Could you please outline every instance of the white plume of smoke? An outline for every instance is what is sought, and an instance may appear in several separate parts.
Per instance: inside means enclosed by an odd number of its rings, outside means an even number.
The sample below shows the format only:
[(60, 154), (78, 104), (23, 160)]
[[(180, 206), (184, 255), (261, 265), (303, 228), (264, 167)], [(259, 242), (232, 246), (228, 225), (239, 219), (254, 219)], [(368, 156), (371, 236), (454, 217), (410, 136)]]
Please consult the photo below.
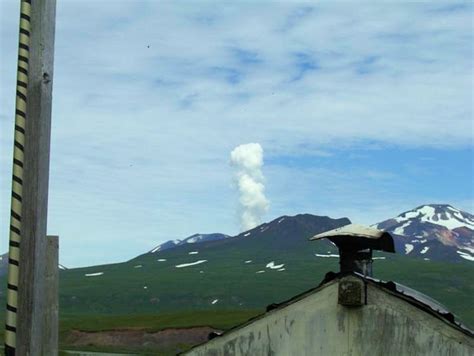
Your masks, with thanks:
[(256, 143), (249, 143), (237, 146), (231, 153), (231, 165), (237, 169), (236, 176), (237, 185), (240, 195), (239, 201), (242, 209), (241, 214), (241, 230), (245, 231), (253, 228), (260, 224), (263, 216), (268, 210), (269, 206), (269, 202), (265, 196), (264, 176), (261, 170), (263, 163), (263, 150), (260, 144)]

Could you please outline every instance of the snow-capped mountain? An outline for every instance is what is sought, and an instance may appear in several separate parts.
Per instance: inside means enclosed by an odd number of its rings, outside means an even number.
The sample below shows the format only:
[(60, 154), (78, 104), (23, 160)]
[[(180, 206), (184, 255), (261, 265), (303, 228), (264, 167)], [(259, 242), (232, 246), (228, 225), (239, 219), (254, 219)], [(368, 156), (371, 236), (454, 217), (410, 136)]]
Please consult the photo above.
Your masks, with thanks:
[(394, 218), (386, 220), (375, 225), (379, 229), (387, 231), (394, 235), (398, 253), (402, 253), (427, 259), (431, 259), (457, 261), (465, 260), (474, 261), (474, 216), (471, 214), (448, 205), (439, 204), (421, 205), (412, 210), (403, 213)]
[(209, 234), (195, 234), (188, 237), (182, 240), (178, 239), (172, 240), (167, 241), (157, 246), (148, 252), (150, 253), (154, 253), (176, 247), (182, 245), (195, 243), (209, 241), (221, 240), (230, 237), (229, 235), (218, 233), (211, 233)]

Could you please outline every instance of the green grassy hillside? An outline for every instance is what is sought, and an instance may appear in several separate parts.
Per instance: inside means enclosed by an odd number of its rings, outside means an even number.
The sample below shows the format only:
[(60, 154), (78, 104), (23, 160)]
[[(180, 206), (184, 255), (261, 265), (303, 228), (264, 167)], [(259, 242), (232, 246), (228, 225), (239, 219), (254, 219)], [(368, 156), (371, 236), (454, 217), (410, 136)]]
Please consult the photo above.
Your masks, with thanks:
[[(127, 263), (66, 271), (61, 273), (61, 289), (60, 296), (61, 312), (73, 314), (90, 314), (164, 313), (183, 310), (260, 309), (271, 303), (280, 302), (317, 285), (328, 271), (338, 271), (337, 258), (318, 258), (310, 254), (306, 257), (286, 255), (279, 258), (259, 258), (250, 256), (217, 256), (203, 251), (198, 258), (170, 252), (159, 257), (168, 261), (136, 260)], [(426, 294), (440, 302), (470, 325), (474, 325), (474, 313), (470, 305), (471, 297), (474, 293), (471, 277), (474, 271), (472, 264), (449, 264), (395, 256), (387, 256), (385, 260), (377, 260), (373, 270), (376, 277), (399, 282)], [(273, 260), (279, 264), (285, 264), (284, 271), (272, 270), (264, 266)], [(199, 265), (182, 268), (174, 267), (179, 264), (205, 259), (209, 261)], [(104, 272), (101, 276), (85, 277), (86, 273)], [(252, 259), (251, 263), (244, 262)]]
[[(186, 310), (217, 310), (262, 309), (268, 304), (280, 302), (317, 285), (328, 271), (338, 271), (338, 258), (320, 256), (338, 253), (336, 248), (328, 241), (309, 242), (308, 238), (316, 233), (347, 224), (348, 219), (333, 219), (308, 215), (299, 215), (295, 217), (284, 217), (260, 226), (238, 237), (195, 244), (188, 244), (156, 253), (147, 253), (124, 263), (61, 271), (60, 303), (62, 312), (74, 314), (92, 313), (107, 314), (123, 314), (164, 313)], [(469, 324), (474, 324), (474, 313), (469, 306), (474, 287), (470, 282), (474, 267), (472, 263), (448, 263), (417, 259), (395, 254), (377, 254), (386, 258), (374, 261), (374, 277), (399, 282), (437, 299)], [(274, 269), (265, 267), (271, 262), (282, 267)], [(195, 263), (205, 261), (198, 264), (179, 268), (175, 266)], [(97, 273), (101, 275), (85, 276)]]
[[(196, 244), (188, 244), (156, 253), (147, 253), (124, 263), (66, 270), (60, 272), (60, 312), (62, 340), (72, 329), (94, 331), (130, 328), (154, 331), (169, 327), (180, 327), (204, 325), (225, 329), (242, 322), (265, 309), (268, 304), (281, 302), (318, 285), (328, 271), (338, 271), (338, 257), (328, 257), (337, 254), (337, 249), (327, 241), (309, 242), (308, 238), (316, 233), (347, 223), (345, 219), (337, 220), (317, 217), (300, 216), (265, 224), (239, 237)], [(438, 262), (394, 254), (375, 253), (377, 257), (386, 258), (374, 260), (374, 277), (407, 285), (439, 301), (469, 326), (474, 326), (474, 311), (471, 306), (474, 287), (471, 281), (474, 270), (474, 264), (468, 262), (458, 263)], [(2, 290), (0, 302), (4, 304), (4, 290)]]

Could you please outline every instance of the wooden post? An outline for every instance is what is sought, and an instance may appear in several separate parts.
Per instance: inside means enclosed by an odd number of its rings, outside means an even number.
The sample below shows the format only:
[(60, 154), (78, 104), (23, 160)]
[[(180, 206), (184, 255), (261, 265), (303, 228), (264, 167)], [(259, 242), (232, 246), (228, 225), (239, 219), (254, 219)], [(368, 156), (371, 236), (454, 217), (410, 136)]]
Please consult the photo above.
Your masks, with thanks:
[(58, 354), (58, 302), (59, 260), (58, 258), (59, 236), (47, 236), (46, 260), (45, 279), (45, 283), (47, 287), (45, 295), (46, 306), (45, 307), (44, 322), (47, 327), (45, 328), (43, 337), (44, 341), (43, 343), (44, 347), (42, 354), (54, 356)]
[(47, 226), (51, 117), (54, 41), (56, 0), (33, 0), (31, 4), (31, 21), (28, 92), (23, 171), (23, 193), (21, 242), (19, 268), (18, 300), (16, 354), (21, 356), (44, 355), (44, 333), (50, 326), (45, 324), (46, 296), (45, 275), (47, 255), (47, 240), (46, 236)]

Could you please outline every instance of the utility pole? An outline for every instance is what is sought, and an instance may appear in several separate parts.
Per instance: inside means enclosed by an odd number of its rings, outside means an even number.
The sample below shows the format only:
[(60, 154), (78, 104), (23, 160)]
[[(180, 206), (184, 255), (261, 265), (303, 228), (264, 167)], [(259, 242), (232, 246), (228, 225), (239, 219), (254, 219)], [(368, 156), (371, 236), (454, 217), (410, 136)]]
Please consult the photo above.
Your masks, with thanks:
[(55, 20), (56, 0), (21, 0), (21, 8), (15, 131), (15, 140), (13, 170), (12, 203), (10, 235), (9, 266), (5, 344), (5, 354), (23, 356), (50, 355), (45, 342), (45, 337), (48, 327), (46, 287), (46, 276), (48, 241), (46, 237), (47, 222), (51, 121)]

